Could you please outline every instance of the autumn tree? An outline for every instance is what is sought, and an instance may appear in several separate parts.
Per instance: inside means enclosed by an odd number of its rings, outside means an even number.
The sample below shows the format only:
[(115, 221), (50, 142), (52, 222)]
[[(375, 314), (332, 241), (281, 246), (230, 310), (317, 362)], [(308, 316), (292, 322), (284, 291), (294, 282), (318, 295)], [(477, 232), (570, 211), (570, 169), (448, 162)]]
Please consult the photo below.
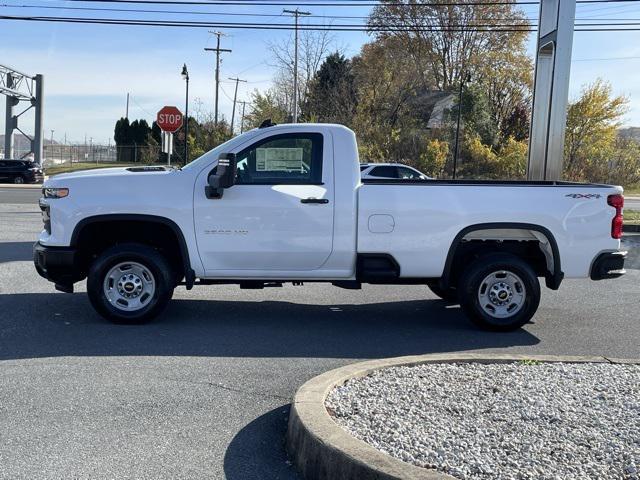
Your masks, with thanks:
[(614, 156), (616, 147), (617, 131), (628, 108), (628, 99), (623, 96), (612, 96), (612, 90), (611, 85), (600, 78), (583, 88), (580, 97), (569, 105), (565, 138), (565, 153), (564, 172), (566, 177), (575, 180), (586, 180), (595, 181), (606, 177), (609, 166), (608, 161)]
[[(384, 0), (373, 10), (368, 22), (369, 30), (378, 38), (393, 36), (398, 37), (405, 47), (405, 54), (412, 59), (420, 79), (425, 87), (446, 90), (454, 90), (468, 71), (475, 77), (480, 77), (487, 64), (500, 65), (504, 56), (514, 52), (519, 53), (520, 49), (525, 47), (528, 23), (524, 14), (514, 3), (479, 3), (474, 0), (462, 0), (454, 4), (443, 0)], [(507, 24), (510, 28), (491, 28)]]
[[(404, 53), (413, 63), (413, 74), (423, 89), (456, 92), (463, 78), (469, 77), (478, 90), (482, 92), (486, 103), (484, 107), (491, 119), (496, 136), (493, 141), (502, 142), (510, 136), (501, 134), (511, 128), (509, 122), (521, 119), (513, 114), (519, 109), (525, 108), (527, 115), (531, 99), (533, 68), (532, 59), (527, 55), (526, 46), (529, 25), (525, 15), (514, 3), (483, 4), (470, 0), (464, 0), (455, 4), (441, 0), (388, 0), (375, 7), (369, 19), (369, 28), (378, 41), (394, 37)], [(481, 136), (486, 137), (486, 130)]]
[(415, 116), (416, 109), (411, 100), (416, 97), (419, 82), (413, 73), (413, 65), (397, 38), (389, 37), (363, 45), (360, 55), (353, 59), (353, 69), (358, 99), (353, 122), (353, 127), (358, 134), (360, 153), (364, 161), (390, 161), (417, 160), (419, 153), (425, 144), (424, 131), (416, 137), (416, 132), (419, 122)]
[(243, 128), (246, 130), (258, 127), (265, 120), (270, 119), (275, 123), (285, 123), (289, 120), (288, 106), (284, 99), (280, 97), (276, 88), (273, 88), (263, 93), (255, 89), (251, 95), (251, 103), (245, 115)]
[(432, 177), (440, 177), (443, 172), (450, 155), (449, 148), (449, 144), (445, 141), (435, 139), (431, 139), (427, 142), (426, 147), (419, 157), (419, 163), (415, 166), (418, 168), (424, 173)]

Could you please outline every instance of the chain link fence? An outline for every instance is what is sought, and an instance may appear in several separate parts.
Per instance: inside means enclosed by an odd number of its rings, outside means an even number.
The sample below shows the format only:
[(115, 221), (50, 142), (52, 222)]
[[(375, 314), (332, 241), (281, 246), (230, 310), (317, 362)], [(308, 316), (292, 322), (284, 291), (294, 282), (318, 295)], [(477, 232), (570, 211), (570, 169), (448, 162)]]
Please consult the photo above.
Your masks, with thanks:
[[(126, 146), (85, 144), (79, 145), (49, 144), (43, 147), (43, 164), (44, 168), (71, 166), (75, 164), (107, 164), (120, 163), (135, 164), (139, 163), (148, 164), (166, 163), (166, 154), (162, 154), (160, 146), (144, 146), (132, 145)], [(25, 148), (14, 148), (13, 158), (33, 160), (33, 155)], [(4, 149), (0, 146), (0, 158), (4, 158)]]

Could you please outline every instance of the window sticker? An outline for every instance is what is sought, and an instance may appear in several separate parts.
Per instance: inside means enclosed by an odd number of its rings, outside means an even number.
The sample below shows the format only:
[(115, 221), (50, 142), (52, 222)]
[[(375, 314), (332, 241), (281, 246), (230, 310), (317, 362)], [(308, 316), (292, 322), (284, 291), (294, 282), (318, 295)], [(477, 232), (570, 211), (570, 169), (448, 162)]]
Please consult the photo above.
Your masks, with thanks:
[(262, 171), (298, 172), (303, 172), (303, 148), (256, 148), (256, 171)]

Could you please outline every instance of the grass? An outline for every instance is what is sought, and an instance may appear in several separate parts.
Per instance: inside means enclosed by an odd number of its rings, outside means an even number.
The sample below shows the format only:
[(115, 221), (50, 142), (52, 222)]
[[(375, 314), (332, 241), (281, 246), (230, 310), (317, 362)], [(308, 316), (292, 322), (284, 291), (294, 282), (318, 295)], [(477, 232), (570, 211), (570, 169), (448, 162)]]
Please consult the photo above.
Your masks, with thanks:
[(134, 165), (134, 164), (122, 162), (98, 163), (98, 164), (90, 162), (76, 162), (76, 163), (45, 167), (45, 174), (50, 176), (54, 175), (82, 170), (115, 167), (126, 167)]
[(624, 194), (627, 195), (631, 195), (640, 196), (640, 185), (634, 185), (630, 186), (624, 187)]
[(640, 224), (640, 211), (636, 210), (627, 210), (625, 209), (623, 214), (624, 218), (624, 223), (627, 224)]

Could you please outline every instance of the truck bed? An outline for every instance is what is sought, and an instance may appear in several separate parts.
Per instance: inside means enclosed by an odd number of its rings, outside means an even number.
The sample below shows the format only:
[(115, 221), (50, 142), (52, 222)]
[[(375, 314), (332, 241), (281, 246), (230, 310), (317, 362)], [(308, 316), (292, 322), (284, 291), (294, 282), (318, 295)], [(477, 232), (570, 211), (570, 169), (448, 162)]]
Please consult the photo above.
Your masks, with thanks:
[(364, 181), (358, 190), (358, 253), (387, 252), (400, 264), (401, 277), (427, 276), (438, 278), (443, 272), (449, 248), (462, 230), (489, 224), (492, 228), (506, 230), (516, 238), (528, 235), (538, 235), (530, 226), (536, 226), (538, 231), (554, 237), (549, 241), (557, 244), (564, 274), (568, 278), (588, 277), (591, 260), (604, 251), (619, 249), (619, 240), (611, 238), (611, 223), (616, 210), (607, 204), (607, 196), (621, 193), (622, 189), (614, 186), (550, 181), (537, 182), (523, 181), (449, 180), (386, 180)]

